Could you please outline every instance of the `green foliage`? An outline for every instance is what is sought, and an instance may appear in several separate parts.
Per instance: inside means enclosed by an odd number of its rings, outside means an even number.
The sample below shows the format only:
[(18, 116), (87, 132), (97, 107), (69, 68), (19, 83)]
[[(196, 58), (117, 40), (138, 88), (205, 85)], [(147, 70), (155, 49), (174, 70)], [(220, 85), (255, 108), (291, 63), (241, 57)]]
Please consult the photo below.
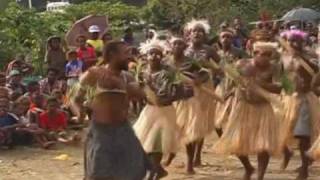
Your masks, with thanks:
[(226, 20), (230, 20), (236, 16), (241, 16), (246, 22), (257, 21), (261, 13), (267, 13), (272, 18), (279, 18), (287, 11), (291, 10), (293, 8), (301, 6), (316, 9), (320, 9), (320, 0), (169, 0), (171, 1), (163, 0), (149, 0), (144, 12), (143, 17), (148, 23), (152, 23), (161, 28), (169, 28), (178, 24), (179, 27), (194, 17), (199, 18), (204, 17), (208, 19), (215, 27), (222, 22)]
[[(266, 12), (274, 18), (278, 18), (287, 11), (298, 6), (309, 7), (320, 10), (320, 0), (149, 0), (147, 5), (143, 7), (130, 6), (122, 3), (122, 0), (92, 0), (88, 1), (82, 0), (74, 0), (70, 2), (80, 3), (73, 5), (66, 8), (64, 13), (45, 12), (41, 13), (34, 10), (25, 9), (17, 5), (14, 0), (0, 0), (0, 7), (6, 10), (0, 12), (0, 67), (7, 63), (7, 61), (13, 58), (19, 53), (28, 54), (36, 68), (36, 72), (41, 74), (43, 71), (43, 62), (47, 38), (52, 35), (58, 35), (63, 36), (75, 21), (90, 14), (107, 15), (110, 23), (113, 36), (121, 36), (123, 28), (131, 22), (139, 22), (142, 20), (155, 25), (161, 28), (171, 28), (176, 30), (180, 29), (188, 21), (192, 18), (207, 18), (214, 27), (226, 20), (230, 20), (234, 17), (240, 15), (244, 20), (248, 22), (257, 20), (261, 12)], [(5, 9), (8, 2), (13, 2)]]
[(15, 3), (11, 3), (4, 11), (0, 13), (0, 67), (2, 67), (15, 57), (18, 54), (22, 53), (29, 56), (36, 70), (36, 74), (41, 74), (44, 72), (43, 67), (47, 38), (53, 35), (60, 35), (62, 38), (74, 22), (79, 19), (91, 14), (106, 15), (109, 17), (114, 35), (119, 35), (122, 31), (124, 24), (129, 22), (138, 20), (139, 14), (137, 8), (120, 3), (102, 2), (95, 1), (76, 5), (72, 5), (65, 9), (65, 13), (45, 12), (40, 13), (33, 9), (26, 9), (20, 6)]
[(5, 9), (8, 5), (11, 0), (1, 0), (0, 3), (0, 9), (1, 11)]

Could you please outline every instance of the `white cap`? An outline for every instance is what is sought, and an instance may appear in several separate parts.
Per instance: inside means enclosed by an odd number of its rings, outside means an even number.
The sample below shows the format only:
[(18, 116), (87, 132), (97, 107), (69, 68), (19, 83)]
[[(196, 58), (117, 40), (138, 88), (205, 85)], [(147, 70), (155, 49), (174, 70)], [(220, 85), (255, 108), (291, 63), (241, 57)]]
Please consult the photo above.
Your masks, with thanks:
[(88, 30), (90, 33), (100, 32), (100, 28), (96, 25), (91, 25)]

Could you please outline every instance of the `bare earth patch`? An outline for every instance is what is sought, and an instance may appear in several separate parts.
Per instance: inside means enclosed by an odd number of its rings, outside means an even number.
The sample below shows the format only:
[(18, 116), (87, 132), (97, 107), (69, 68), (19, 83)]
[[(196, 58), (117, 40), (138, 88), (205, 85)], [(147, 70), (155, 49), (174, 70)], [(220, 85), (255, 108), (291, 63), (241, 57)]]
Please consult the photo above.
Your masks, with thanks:
[[(60, 146), (53, 150), (43, 150), (38, 148), (18, 147), (13, 150), (8, 151), (0, 150), (0, 180), (81, 180), (83, 175), (82, 147), (72, 147)], [(232, 156), (227, 157), (215, 155), (210, 148), (214, 141), (213, 136), (206, 140), (205, 149), (203, 155), (203, 166), (196, 169), (197, 175), (189, 176), (184, 173), (185, 152), (182, 147), (177, 157), (168, 169), (170, 175), (164, 180), (241, 180), (243, 169), (238, 160)], [(284, 171), (279, 170), (281, 159), (273, 158), (272, 159), (269, 165), (265, 180), (294, 180), (297, 174), (294, 170), (299, 167), (300, 160), (297, 152), (295, 152), (295, 156), (290, 163), (288, 169)], [(310, 180), (320, 180), (320, 163), (316, 162), (311, 166)], [(64, 160), (55, 160), (54, 158), (62, 154), (67, 154), (70, 159)], [(256, 165), (256, 157), (251, 157), (252, 162)]]

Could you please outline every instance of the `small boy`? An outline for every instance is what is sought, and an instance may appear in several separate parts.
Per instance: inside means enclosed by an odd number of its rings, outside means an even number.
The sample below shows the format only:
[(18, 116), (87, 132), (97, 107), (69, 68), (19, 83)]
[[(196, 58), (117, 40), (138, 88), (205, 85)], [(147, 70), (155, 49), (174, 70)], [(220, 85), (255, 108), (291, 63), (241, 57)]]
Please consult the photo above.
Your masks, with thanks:
[(59, 109), (59, 103), (55, 97), (49, 97), (47, 101), (47, 110), (44, 112), (40, 114), (40, 127), (47, 131), (48, 137), (51, 140), (57, 140), (60, 142), (64, 143), (68, 143), (72, 141), (78, 140), (78, 137), (74, 136), (75, 137), (67, 137), (65, 130), (66, 130), (67, 126), (67, 118), (65, 113)]
[(44, 113), (45, 105), (45, 98), (42, 94), (38, 92), (39, 93), (33, 93), (31, 96), (31, 103), (30, 108), (28, 113), (28, 117), (30, 122), (33, 123), (39, 124), (39, 116), (43, 111)]
[(24, 95), (24, 96), (28, 97), (32, 97), (30, 96), (34, 93), (39, 93), (40, 91), (40, 84), (36, 81), (32, 81), (28, 83), (27, 86), (27, 91)]
[(84, 65), (82, 61), (77, 58), (77, 52), (74, 50), (70, 50), (69, 52), (68, 50), (67, 56), (68, 62), (65, 69), (67, 80), (68, 78), (67, 83), (69, 88), (73, 86), (74, 84), (78, 82), (79, 78), (83, 71)]
[(12, 135), (16, 128), (20, 126), (19, 125), (14, 117), (8, 113), (9, 107), (9, 99), (7, 98), (2, 98), (4, 97), (0, 98), (0, 146), (2, 146), (7, 148), (11, 148), (13, 146)]

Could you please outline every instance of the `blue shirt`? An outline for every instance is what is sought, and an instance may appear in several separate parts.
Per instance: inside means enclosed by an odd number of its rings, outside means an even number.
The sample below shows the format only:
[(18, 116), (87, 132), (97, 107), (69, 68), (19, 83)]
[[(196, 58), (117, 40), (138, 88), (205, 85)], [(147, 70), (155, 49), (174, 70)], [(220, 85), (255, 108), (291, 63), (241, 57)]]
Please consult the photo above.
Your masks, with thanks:
[(0, 117), (0, 127), (4, 127), (13, 125), (17, 123), (17, 119), (15, 119), (12, 115), (8, 114), (2, 117)]
[(83, 70), (83, 62), (79, 60), (72, 60), (68, 62), (66, 66), (66, 73), (67, 77), (79, 77), (81, 74)]

